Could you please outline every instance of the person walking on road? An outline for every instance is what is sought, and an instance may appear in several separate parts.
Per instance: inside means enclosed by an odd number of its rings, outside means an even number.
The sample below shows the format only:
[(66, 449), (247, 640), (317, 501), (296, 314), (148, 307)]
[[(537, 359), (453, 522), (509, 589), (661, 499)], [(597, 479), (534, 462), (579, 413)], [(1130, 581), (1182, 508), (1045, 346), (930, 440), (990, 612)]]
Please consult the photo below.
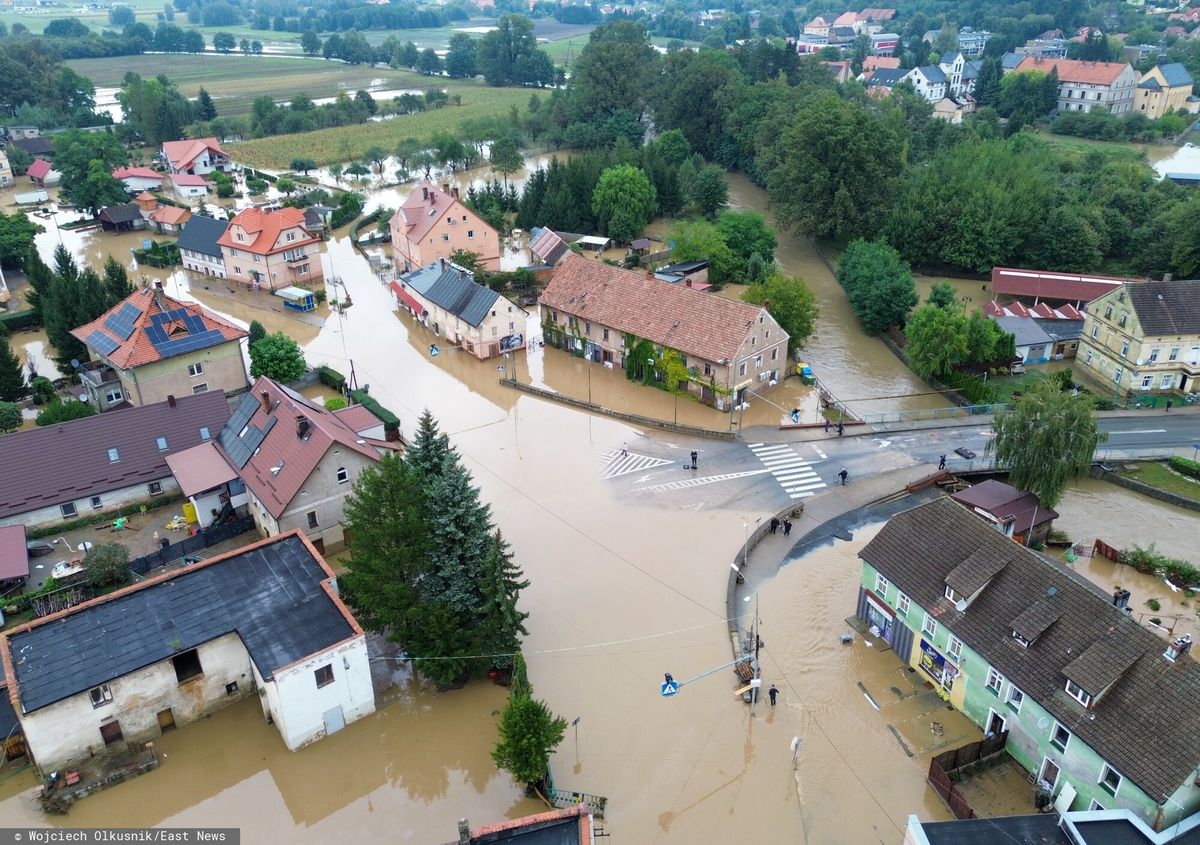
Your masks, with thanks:
[(824, 424), (824, 432), (828, 435), (830, 428), (830, 422), (828, 418), (826, 418)]
[(848, 471), (843, 467), (838, 474), (839, 479), (840, 478), (842, 486), (846, 485), (848, 477)]
[(839, 437), (843, 436), (844, 432), (844, 425), (841, 421), (837, 425), (837, 433)]
[(775, 706), (777, 698), (779, 691), (773, 683), (768, 691), (771, 706)]
[(622, 444), (621, 453), (621, 457), (627, 457), (628, 455), (627, 442)]
[(1171, 409), (1173, 404), (1172, 400), (1168, 399), (1166, 403), (1166, 412), (1168, 412), (1168, 414)]
[(939, 459), (938, 469), (942, 470), (946, 469), (946, 455), (942, 454)]
[(780, 525), (780, 521), (777, 517), (773, 517), (770, 522), (769, 530), (772, 535), (776, 534)]
[(691, 469), (697, 469), (698, 463), (698, 453), (695, 449), (690, 452), (691, 465)]
[(784, 536), (790, 536), (790, 532), (792, 528), (792, 523), (789, 518), (785, 517), (783, 521)]

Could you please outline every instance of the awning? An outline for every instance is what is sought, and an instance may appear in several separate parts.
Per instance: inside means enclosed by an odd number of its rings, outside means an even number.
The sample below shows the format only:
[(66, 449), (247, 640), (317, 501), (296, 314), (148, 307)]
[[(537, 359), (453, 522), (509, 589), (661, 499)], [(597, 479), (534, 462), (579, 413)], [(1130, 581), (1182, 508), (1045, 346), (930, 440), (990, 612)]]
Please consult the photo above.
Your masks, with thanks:
[(167, 457), (167, 464), (185, 496), (194, 496), (216, 488), (223, 484), (237, 479), (238, 475), (220, 453), (213, 442), (209, 441), (174, 454)]
[(403, 305), (419, 315), (423, 315), (427, 313), (427, 309), (417, 300), (401, 285), (394, 280), (390, 285), (397, 297)]
[(310, 291), (294, 286), (289, 286), (275, 291), (275, 295), (291, 302), (304, 302), (315, 295)]

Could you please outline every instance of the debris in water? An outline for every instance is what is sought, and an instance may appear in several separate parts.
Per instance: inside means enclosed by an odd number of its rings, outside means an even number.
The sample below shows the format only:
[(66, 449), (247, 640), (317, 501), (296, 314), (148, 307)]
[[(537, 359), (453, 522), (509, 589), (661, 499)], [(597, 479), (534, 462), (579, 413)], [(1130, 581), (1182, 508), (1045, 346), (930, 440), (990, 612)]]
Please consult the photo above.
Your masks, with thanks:
[(942, 736), (944, 732), (944, 728), (941, 722), (931, 722), (931, 731), (933, 735), (938, 736)]
[(853, 642), (853, 633), (847, 632), (841, 635), (841, 640), (842, 644), (849, 644)]

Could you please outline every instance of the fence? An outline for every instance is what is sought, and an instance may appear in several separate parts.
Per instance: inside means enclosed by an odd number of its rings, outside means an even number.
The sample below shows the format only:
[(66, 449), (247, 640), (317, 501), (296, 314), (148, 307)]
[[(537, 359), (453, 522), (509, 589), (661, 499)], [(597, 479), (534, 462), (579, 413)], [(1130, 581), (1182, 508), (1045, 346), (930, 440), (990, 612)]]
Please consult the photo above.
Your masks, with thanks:
[(978, 415), (989, 415), (1006, 408), (1007, 404), (1000, 403), (996, 404), (970, 405), (938, 408), (895, 411), (860, 415), (865, 422), (874, 424), (961, 418)]
[(947, 804), (959, 820), (975, 818), (976, 814), (965, 797), (954, 784), (953, 774), (966, 767), (993, 757), (1004, 751), (1008, 735), (1008, 731), (940, 754), (931, 759), (927, 780), (930, 785)]
[(230, 523), (201, 530), (197, 534), (187, 537), (180, 542), (171, 544), (147, 555), (130, 561), (129, 568), (140, 575), (144, 575), (152, 569), (165, 565), (185, 556), (225, 541), (253, 529), (255, 525), (253, 518), (247, 516)]

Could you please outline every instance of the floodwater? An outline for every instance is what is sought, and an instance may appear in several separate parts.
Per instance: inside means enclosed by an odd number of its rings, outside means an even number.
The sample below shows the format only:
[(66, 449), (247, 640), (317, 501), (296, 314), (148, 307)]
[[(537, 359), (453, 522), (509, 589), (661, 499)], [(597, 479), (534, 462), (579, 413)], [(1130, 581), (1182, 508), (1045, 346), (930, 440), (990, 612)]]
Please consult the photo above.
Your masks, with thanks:
[[(1153, 499), (1102, 480), (1085, 478), (1072, 485), (1056, 508), (1059, 515), (1054, 526), (1066, 532), (1071, 539), (1088, 550), (1098, 538), (1114, 548), (1153, 547), (1160, 553), (1200, 566), (1195, 543), (1200, 527), (1200, 514)], [(1120, 586), (1131, 591), (1130, 603), (1134, 617), (1146, 625), (1151, 618), (1160, 618), (1166, 627), (1174, 627), (1176, 634), (1189, 633), (1196, 639), (1200, 633), (1197, 611), (1200, 600), (1175, 591), (1160, 579), (1098, 556), (1079, 558), (1071, 567), (1109, 592)], [(1154, 611), (1145, 604), (1150, 598), (1160, 602), (1160, 610)]]
[[(908, 410), (948, 406), (948, 402), (914, 374), (878, 339), (867, 335), (851, 310), (844, 292), (810, 240), (781, 232), (776, 257), (785, 274), (802, 276), (816, 297), (820, 311), (816, 331), (803, 348), (803, 356), (822, 384), (858, 414), (885, 411)], [(730, 206), (736, 210), (753, 210), (763, 213), (774, 226), (774, 215), (768, 211), (766, 192), (741, 174), (727, 174)]]
[(1164, 176), (1168, 173), (1200, 174), (1200, 147), (1189, 142), (1177, 148), (1172, 147), (1150, 148), (1157, 151), (1161, 150), (1158, 156), (1148, 151), (1152, 167), (1160, 176)]

